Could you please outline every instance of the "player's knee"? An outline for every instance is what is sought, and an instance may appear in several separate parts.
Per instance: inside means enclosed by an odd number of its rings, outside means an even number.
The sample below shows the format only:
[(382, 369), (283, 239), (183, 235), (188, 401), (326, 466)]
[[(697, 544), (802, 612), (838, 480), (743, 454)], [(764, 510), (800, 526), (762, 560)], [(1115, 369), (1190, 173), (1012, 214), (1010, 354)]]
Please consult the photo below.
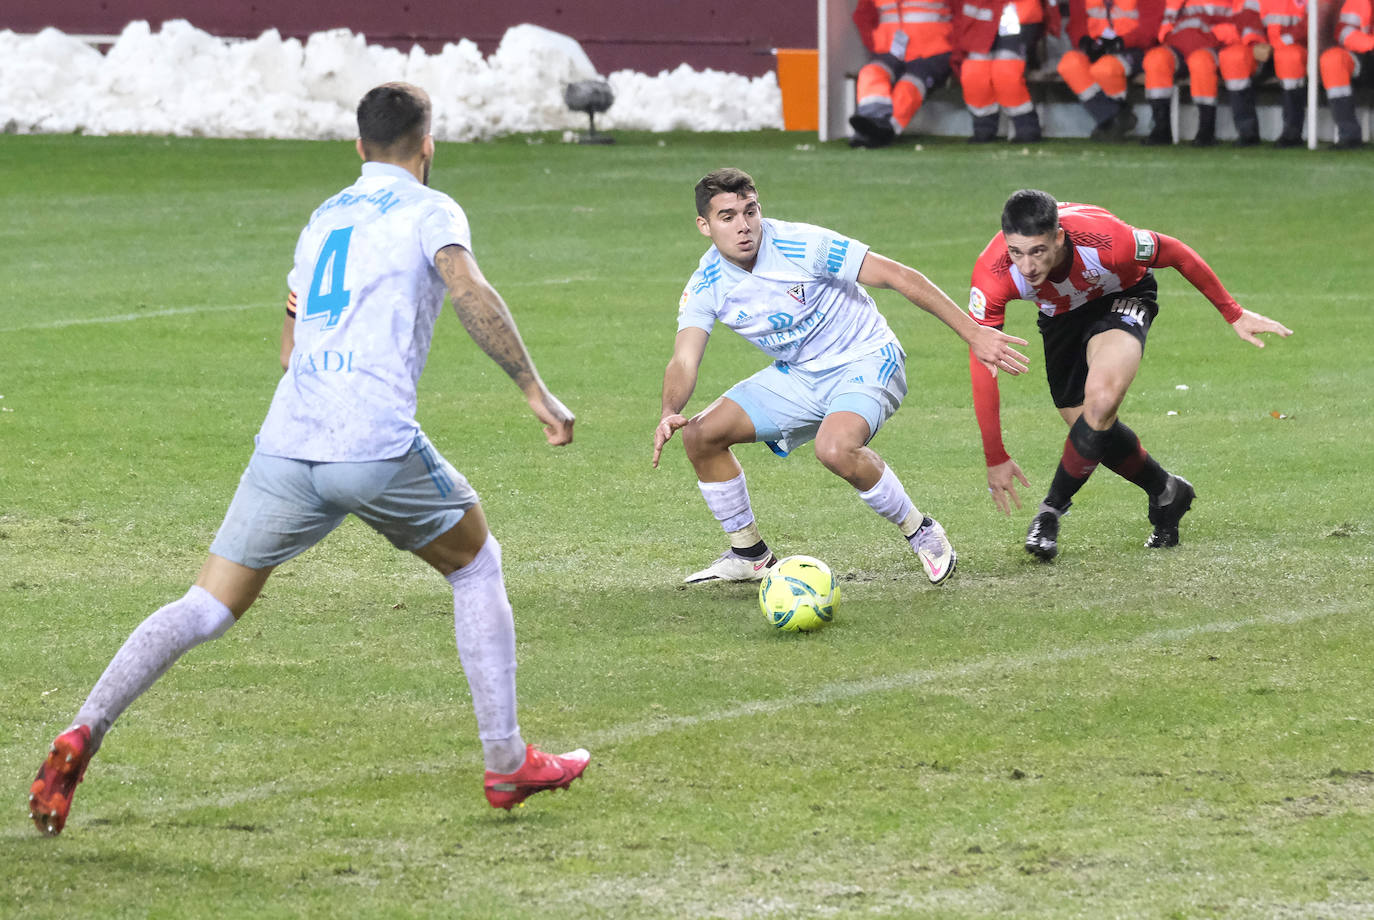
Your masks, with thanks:
[(682, 443), (689, 460), (695, 461), (728, 449), (731, 441), (716, 427), (712, 425), (708, 419), (701, 417), (693, 417), (681, 431)]
[(816, 458), (826, 468), (842, 478), (849, 479), (853, 478), (858, 464), (858, 448), (835, 438), (818, 438), (814, 446)]
[(1124, 388), (1114, 379), (1092, 383), (1085, 387), (1084, 399), (1082, 416), (1091, 427), (1098, 429), (1106, 428), (1116, 417), (1124, 396)]

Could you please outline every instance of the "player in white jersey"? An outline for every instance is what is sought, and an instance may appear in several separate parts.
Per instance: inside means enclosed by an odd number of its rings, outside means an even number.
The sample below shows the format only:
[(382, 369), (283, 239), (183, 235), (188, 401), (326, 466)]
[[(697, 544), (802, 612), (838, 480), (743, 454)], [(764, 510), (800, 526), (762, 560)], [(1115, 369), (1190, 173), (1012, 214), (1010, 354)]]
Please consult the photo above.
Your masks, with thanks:
[[(755, 521), (743, 471), (730, 448), (762, 440), (780, 456), (814, 438), (816, 459), (852, 485), (870, 508), (899, 527), (934, 585), (943, 582), (955, 569), (957, 557), (940, 524), (917, 509), (892, 469), (867, 445), (906, 396), (905, 352), (863, 286), (893, 289), (952, 328), (987, 367), (1016, 375), (1027, 369), (1026, 357), (1011, 346), (1027, 342), (1005, 334), (989, 335), (922, 273), (870, 251), (864, 244), (820, 227), (763, 218), (752, 177), (736, 168), (719, 168), (696, 184), (697, 227), (712, 243), (682, 294), (673, 354), (664, 373), (661, 420), (655, 432), (653, 462), (656, 467), (667, 442), (678, 429), (707, 505), (727, 533), (731, 548), (707, 568), (687, 576), (686, 583), (760, 580), (775, 560)], [(709, 335), (717, 321), (737, 331), (775, 362), (737, 385), (690, 419), (681, 414), (692, 394)]]
[(468, 334), (517, 383), (552, 446), (572, 442), (574, 417), (542, 382), (504, 302), (483, 276), (474, 259), (466, 217), (455, 201), (426, 186), (434, 153), (428, 96), (417, 87), (393, 82), (371, 90), (357, 106), (362, 178), (317, 208), (298, 241), (282, 338), (283, 373), (245, 474), (200, 574), (187, 594), (150, 615), (121, 647), (67, 730), (59, 735), (30, 790), (31, 816), (40, 831), (55, 836), (65, 825), (75, 787), (115, 719), (187, 650), (226, 632), (255, 601), (273, 569), (314, 545), (352, 513), (436, 569), (453, 587), (457, 650), (470, 687), (486, 768), (483, 790), (491, 806), (508, 809), (538, 791), (567, 787), (590, 762), (585, 749), (553, 756), (523, 742), (516, 719), (514, 623), (502, 575), (500, 546), (488, 530), (481, 504), (468, 482), (432, 448), (415, 420), (416, 385), (428, 354), (433, 328), (447, 291)]

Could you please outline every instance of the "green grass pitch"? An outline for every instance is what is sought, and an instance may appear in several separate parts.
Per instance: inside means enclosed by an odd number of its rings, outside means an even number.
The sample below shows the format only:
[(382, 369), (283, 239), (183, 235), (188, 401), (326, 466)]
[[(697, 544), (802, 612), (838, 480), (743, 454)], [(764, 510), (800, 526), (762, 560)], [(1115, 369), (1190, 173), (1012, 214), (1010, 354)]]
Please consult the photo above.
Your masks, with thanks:
[[(453, 643), (450, 593), (442, 580), (353, 521), (274, 577), (258, 605), (222, 639), (193, 651), (123, 716), (90, 769), (61, 838), (41, 839), (27, 820), (26, 791), (43, 754), (134, 625), (190, 583), (227, 505), (273, 391), (286, 271), (297, 232), (315, 204), (353, 179), (357, 162), (349, 143), (0, 136), (0, 804), (0, 917), (1165, 918), (1374, 918), (1373, 514), (1370, 510), (1374, 260), (1368, 221), (1374, 158), (1364, 153), (1117, 148), (1072, 141), (990, 149), (948, 140), (863, 152), (774, 132), (757, 135), (622, 135), (613, 147), (566, 146), (550, 136), (441, 147), (432, 182), (465, 205), (480, 265), (511, 305), (544, 376), (580, 418), (572, 447), (550, 450), (512, 385), (445, 314), (421, 388), (420, 420), (437, 445), (476, 484), (501, 543), (518, 624), (523, 732), (544, 747), (594, 751), (586, 779), (508, 815), (485, 806), (473, 716)], [(678, 588), (679, 579), (723, 548), (676, 438), (657, 471), (649, 461), (678, 296), (707, 241), (694, 230), (691, 186), (705, 171), (729, 163), (756, 175), (767, 214), (831, 226), (923, 271), (963, 304), (972, 261), (993, 233), (1005, 195), (1025, 185), (1096, 204), (1194, 245), (1244, 305), (1287, 323), (1297, 334), (1251, 349), (1177, 273), (1161, 272), (1161, 313), (1123, 415), (1165, 465), (1193, 481), (1199, 496), (1176, 551), (1145, 552), (1145, 497), (1104, 469), (1081, 492), (1053, 566), (1038, 565), (1020, 549), (1031, 507), (1005, 519), (988, 502), (962, 344), (946, 328), (890, 293), (876, 296), (909, 353), (910, 397), (874, 444), (960, 549), (959, 575), (933, 589), (898, 536), (804, 450), (781, 462), (761, 447), (739, 449), (764, 534), (779, 550), (820, 556), (844, 581), (836, 623), (815, 635), (780, 636), (765, 624), (750, 587)], [(1017, 303), (1008, 329), (1032, 340), (1033, 372), (1002, 386), (1008, 445), (1042, 496), (1066, 433), (1046, 395), (1031, 305)], [(757, 351), (723, 332), (709, 347), (693, 410), (763, 363)]]

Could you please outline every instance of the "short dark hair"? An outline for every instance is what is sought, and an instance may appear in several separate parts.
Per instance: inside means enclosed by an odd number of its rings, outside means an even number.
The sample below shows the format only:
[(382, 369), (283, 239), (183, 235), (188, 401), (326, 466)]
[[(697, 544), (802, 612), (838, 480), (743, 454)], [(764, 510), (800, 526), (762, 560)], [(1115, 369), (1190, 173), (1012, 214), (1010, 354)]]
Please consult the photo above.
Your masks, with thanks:
[(751, 176), (740, 169), (729, 167), (722, 167), (709, 173), (698, 182), (695, 187), (696, 208), (699, 216), (707, 218), (712, 198), (719, 194), (728, 193), (744, 196), (750, 193), (757, 194), (757, 189)]
[(359, 135), (368, 158), (408, 159), (419, 153), (425, 137), (429, 132), (431, 116), (431, 104), (427, 92), (416, 86), (399, 81), (378, 86), (368, 92), (357, 105), (357, 117)]
[(1058, 204), (1055, 198), (1046, 192), (1034, 189), (1022, 189), (1012, 194), (1005, 203), (1001, 218), (1002, 233), (1026, 236), (1037, 236), (1055, 231), (1059, 228)]

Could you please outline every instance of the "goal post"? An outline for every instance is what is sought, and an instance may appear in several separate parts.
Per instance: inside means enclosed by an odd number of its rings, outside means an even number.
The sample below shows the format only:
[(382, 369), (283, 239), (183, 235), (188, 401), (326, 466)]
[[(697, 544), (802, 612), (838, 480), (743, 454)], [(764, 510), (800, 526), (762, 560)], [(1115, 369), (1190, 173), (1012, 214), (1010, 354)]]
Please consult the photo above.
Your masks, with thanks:
[(848, 75), (857, 72), (867, 60), (867, 54), (852, 20), (858, 0), (817, 0), (818, 46), (818, 135), (821, 142), (848, 136), (847, 122), (853, 103)]

